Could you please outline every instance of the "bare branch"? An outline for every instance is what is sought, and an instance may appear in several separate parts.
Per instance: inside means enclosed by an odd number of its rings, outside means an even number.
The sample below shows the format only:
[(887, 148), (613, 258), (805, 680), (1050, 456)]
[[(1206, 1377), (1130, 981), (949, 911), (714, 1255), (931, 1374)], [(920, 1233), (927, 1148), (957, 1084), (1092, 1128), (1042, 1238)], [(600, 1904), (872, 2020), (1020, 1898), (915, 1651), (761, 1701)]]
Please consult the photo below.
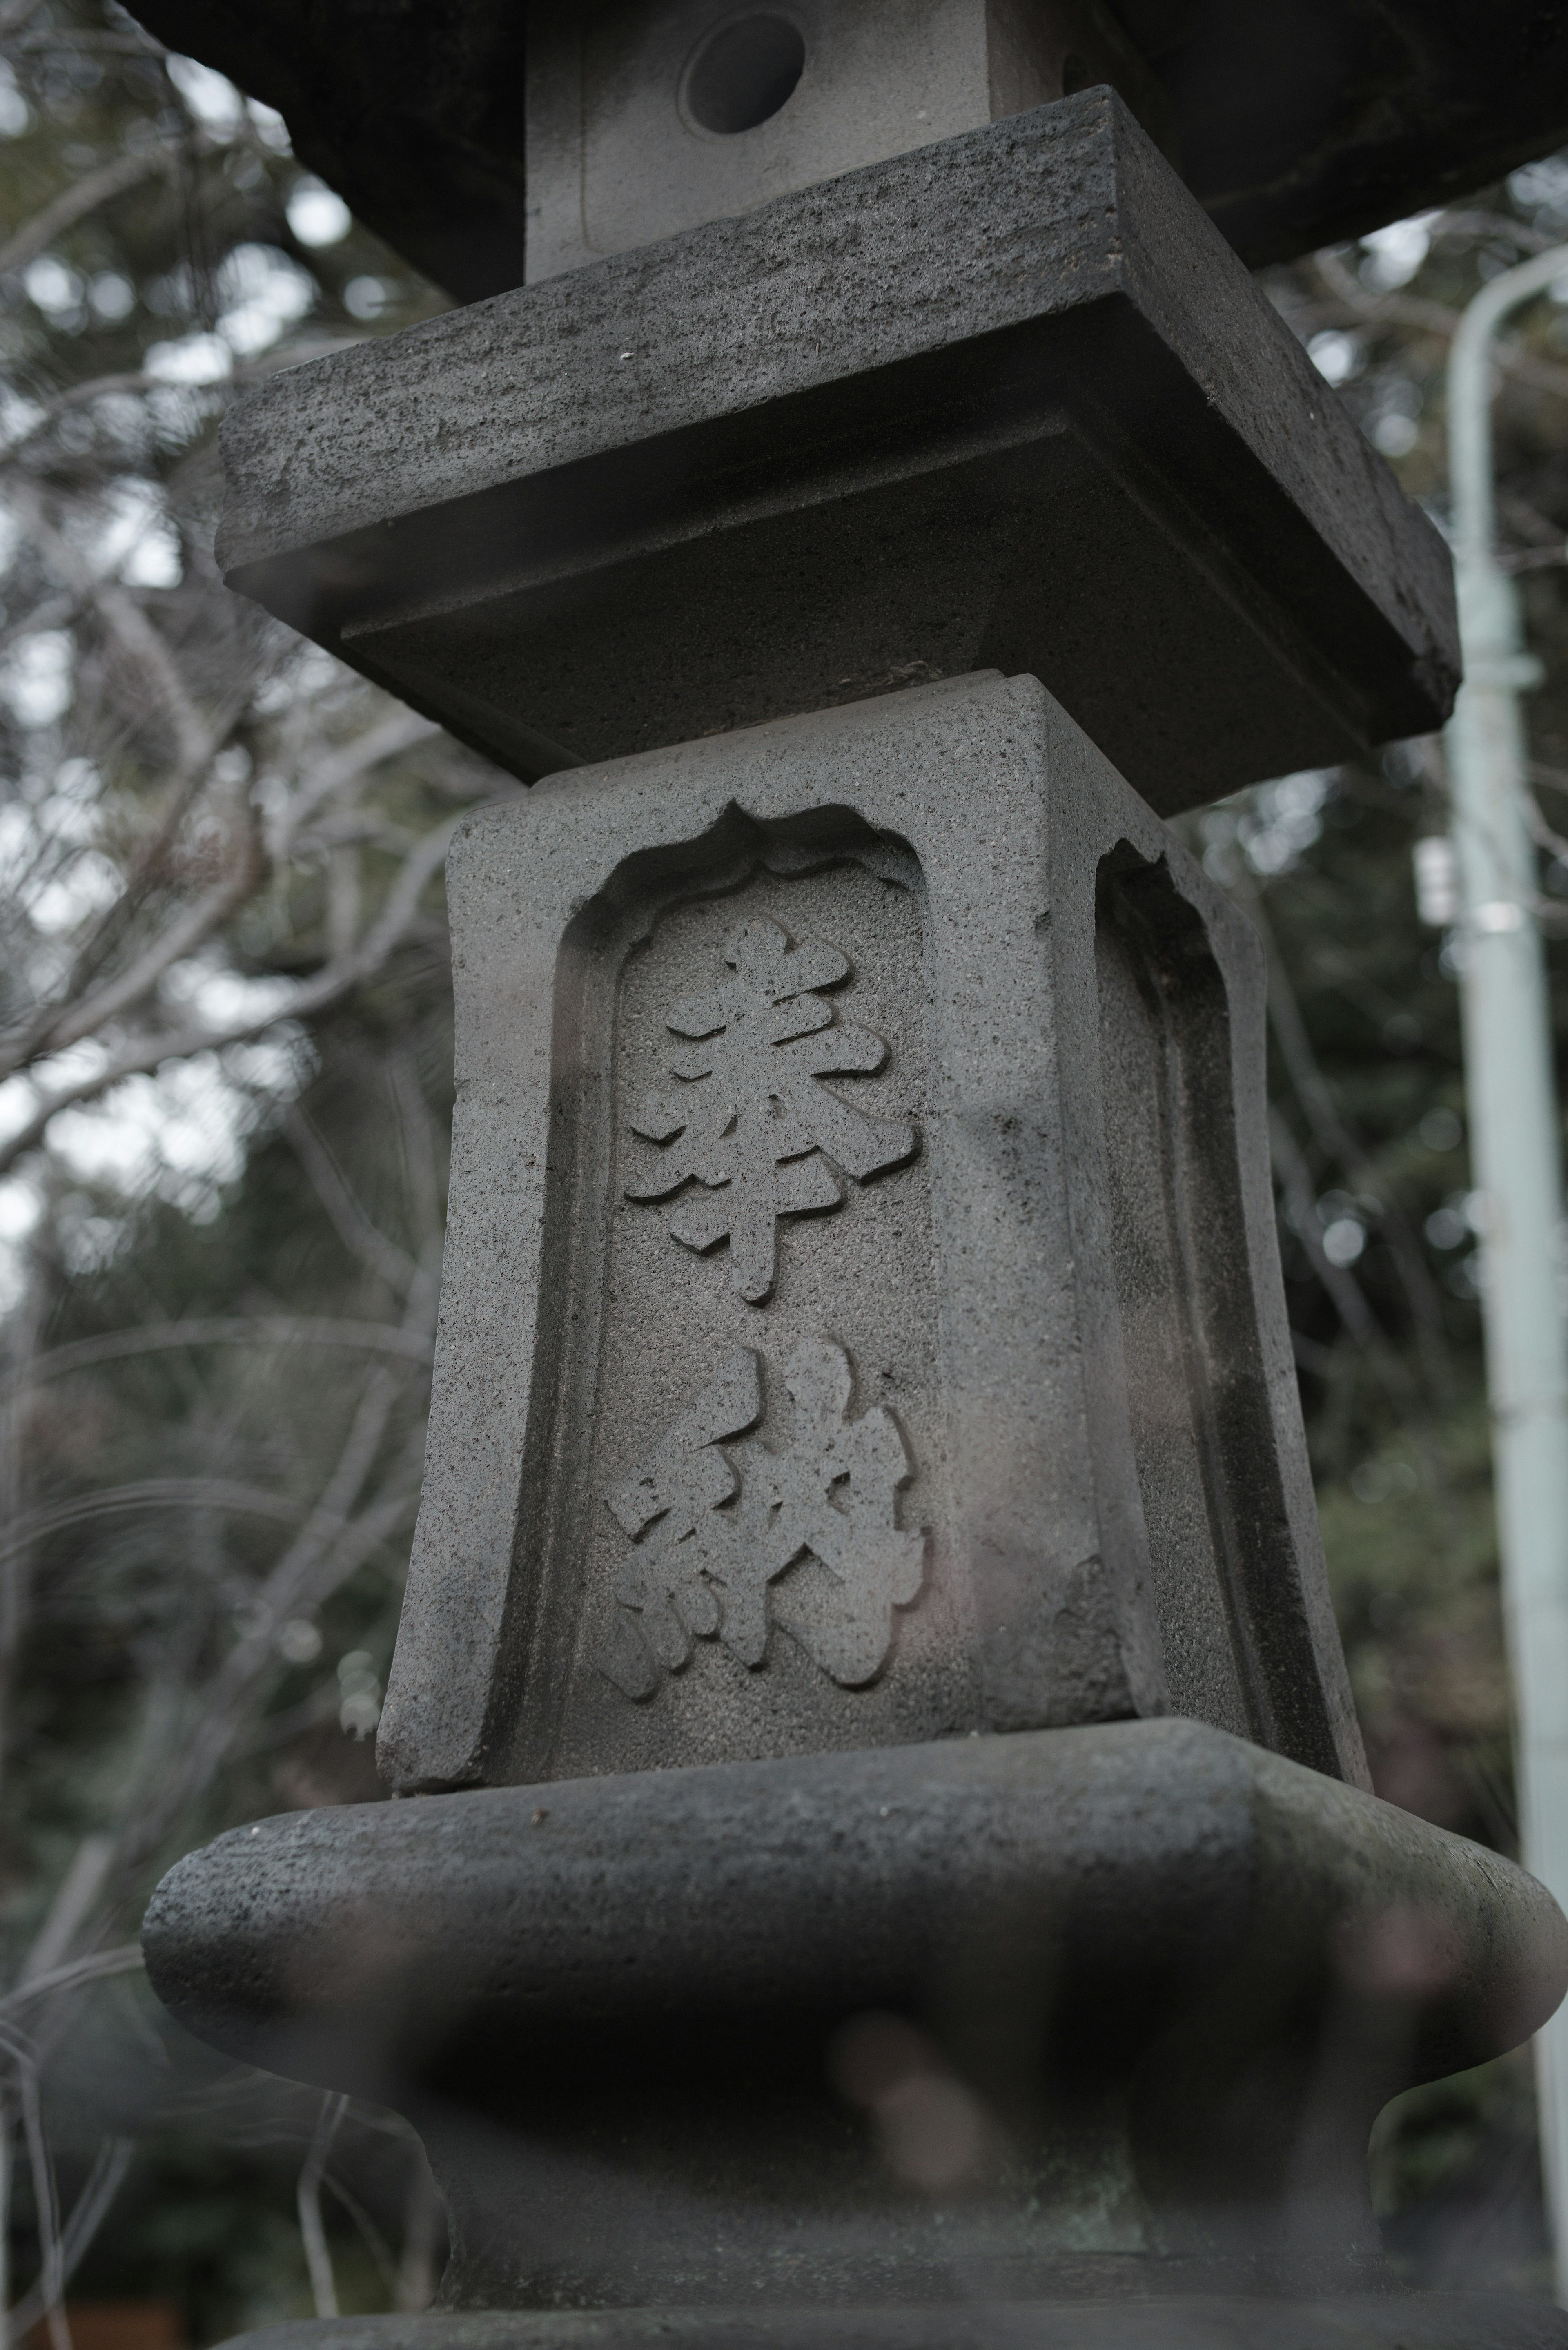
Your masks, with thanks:
[(0, 1563), (49, 1534), (106, 1514), (158, 1507), (218, 1509), (292, 1523), (303, 1515), (302, 1505), (267, 1490), (216, 1478), (167, 1478), (144, 1480), (81, 1493), (72, 1499), (34, 1510), (15, 1522), (6, 1538), (0, 1542)]
[(140, 678), (151, 681), (177, 742), (177, 762), (166, 793), (162, 816), (144, 843), (119, 898), (109, 906), (52, 996), (14, 1034), (0, 1057), (0, 1075), (15, 1072), (37, 1057), (49, 1029), (102, 965), (173, 841), (209, 767), (253, 690), (246, 677), (214, 720), (205, 720), (197, 710), (161, 636), (123, 588), (99, 577), (47, 519), (40, 496), (30, 486), (16, 493), (15, 502), (46, 558), (83, 603), (91, 602)]
[(229, 730), (227, 722), (220, 733), (197, 711), (180, 671), (162, 639), (130, 596), (115, 579), (95, 575), (87, 561), (48, 519), (41, 495), (28, 484), (16, 492), (16, 503), (36, 546), (54, 571), (74, 592), (95, 604), (105, 625), (161, 702), (173, 735), (182, 771), (191, 772), (205, 765)]
[(303, 1732), (338, 1717), (342, 1694), (334, 1679), (319, 1685), (309, 1698), (284, 1712), (265, 1716), (249, 1737), (230, 1748), (230, 1761), (246, 1761), (291, 1742)]
[(437, 1171), (435, 1139), (430, 1112), (408, 1051), (400, 1048), (392, 1055), (388, 1072), (398, 1115), (399, 1132), (410, 1204), (421, 1237), (421, 1266), (432, 1273), (439, 1264), (444, 1241), (444, 1225)]
[(1314, 265), (1334, 299), (1362, 320), (1386, 320), (1449, 338), (1457, 331), (1459, 314), (1443, 305), (1397, 291), (1376, 293), (1362, 285), (1332, 248), (1314, 255)]
[[(36, 1250), (28, 1250), (26, 1289), (7, 1329), (9, 1368), (8, 1394), (0, 1409), (0, 1523), (13, 1524), (23, 1513), (31, 1479), (31, 1448), (26, 1415), (21, 1403), (37, 1352), (38, 1340), (52, 1302), (47, 1259)], [(31, 1583), (31, 1560), (25, 1545), (0, 1562), (0, 1774), (4, 1772), (12, 1743), (11, 1719), (15, 1687), (26, 1626)], [(0, 2229), (5, 2220), (5, 2200), (0, 2194)]]
[[(1360, 284), (1337, 254), (1329, 248), (1314, 255), (1314, 265), (1335, 300), (1362, 323), (1399, 325), (1450, 339), (1458, 330), (1460, 313), (1441, 304), (1398, 291), (1376, 294)], [(1495, 348), (1499, 364), (1523, 383), (1568, 398), (1568, 369), (1534, 357), (1513, 339), (1499, 341)]]
[(166, 380), (140, 370), (93, 379), (69, 387), (43, 406), (41, 411), (13, 441), (0, 448), (0, 465), (10, 465), (52, 425), (68, 414), (101, 398), (114, 395), (144, 393), (166, 384)]
[(71, 1862), (57, 1887), (42, 1922), (27, 1948), (17, 1974), (17, 1983), (25, 1985), (47, 1976), (63, 1962), (99, 1896), (113, 1853), (112, 1839), (101, 1835), (84, 1835)]
[(1506, 571), (1517, 574), (1534, 569), (1561, 567), (1568, 563), (1568, 543), (1549, 547), (1533, 547), (1500, 556), (1497, 559), (1501, 567)]
[(295, 795), (283, 811), (268, 845), (275, 861), (281, 863), (291, 850), (310, 818), (324, 803), (380, 763), (442, 733), (437, 723), (400, 708), (339, 753), (321, 757), (308, 784)]
[(252, 894), (265, 868), (254, 827), (245, 824), (225, 876), (171, 921), (124, 973), (63, 1008), (48, 1027), (32, 1042), (28, 1058), (39, 1058), (94, 1035), (143, 1003), (170, 969), (196, 951)]
[(5, 39), (20, 30), (37, 11), (43, 0), (9, 0), (9, 5), (0, 8), (0, 39)]
[(355, 1520), (340, 1520), (335, 1540), (322, 1513), (306, 1530), (308, 1543), (293, 1545), (269, 1575), (257, 1598), (257, 1626), (235, 1643), (208, 1687), (206, 1706), (196, 1726), (183, 1736), (175, 1763), (147, 1800), (139, 1797), (121, 1822), (121, 1878), (127, 1880), (159, 1846), (242, 1736), (256, 1683), (276, 1663), (275, 1626), (291, 1615), (320, 1607), (399, 1527), (410, 1523), (420, 1491), (417, 1475), (400, 1484)]
[(40, 2241), (40, 2273), (35, 2288), (38, 2311), (45, 2319), (52, 2350), (71, 2350), (70, 2336), (63, 2308), (64, 2266), (56, 2175), (42, 2126), (36, 2063), (26, 2041), (0, 2024), (0, 2047), (9, 2055), (16, 2076), (34, 2195), (35, 2224)]
[(400, 2312), (417, 2314), (428, 2308), (434, 2297), (437, 2281), (437, 2247), (442, 2234), (445, 2215), (442, 2201), (422, 2147), (415, 2139), (412, 2146), (412, 2168), (405, 2212), (403, 2251), (393, 2306)]
[(13, 233), (0, 249), (0, 275), (20, 270), (63, 234), (100, 205), (152, 175), (170, 173), (176, 159), (166, 149), (159, 148), (122, 156), (76, 181)]
[(1469, 237), (1501, 237), (1528, 255), (1547, 249), (1554, 239), (1518, 218), (1479, 208), (1457, 212), (1445, 212), (1430, 224), (1433, 240), (1445, 236)]
[(366, 936), (341, 982), (333, 983), (333, 995), (377, 972), (411, 924), (426, 886), (444, 859), (452, 837), (462, 818), (461, 813), (444, 820), (427, 833), (408, 856), (380, 914)]
[[(104, 2140), (88, 2177), (59, 2235), (58, 2282), (61, 2292), (90, 2246), (124, 2179), (135, 2150), (132, 2139), (109, 2138)], [(42, 2278), (7, 2312), (4, 2337), (7, 2347), (25, 2342), (46, 2314), (47, 2303)]]
[(280, 1315), (191, 1319), (111, 1333), (71, 1343), (37, 1357), (27, 1371), (0, 1384), (0, 1403), (43, 1382), (109, 1362), (159, 1350), (220, 1345), (264, 1346), (307, 1345), (388, 1353), (417, 1360), (430, 1359), (431, 1339), (421, 1331), (397, 1324)]
[[(101, 398), (118, 395), (140, 395), (170, 389), (168, 377), (140, 369), (98, 378), (73, 385), (55, 395), (10, 442), (0, 446), (0, 468), (14, 463), (53, 423)], [(235, 388), (312, 359), (324, 358), (369, 338), (364, 334), (311, 332), (275, 344), (258, 358), (238, 364), (213, 390)]]
[(332, 1152), (304, 1109), (295, 1104), (286, 1114), (283, 1128), (332, 1223), (347, 1247), (398, 1295), (405, 1298), (421, 1271), (415, 1260), (378, 1229), (348, 1183)]
[(383, 2286), (389, 2293), (396, 2294), (399, 2279), (398, 2265), (384, 2238), (363, 2206), (342, 2181), (329, 2171), (324, 2169), (321, 2182), (349, 2217), (380, 2273)]
[(296, 2199), (300, 2231), (317, 2319), (334, 2319), (339, 2314), (331, 2259), (326, 2238), (320, 2198), (327, 2159), (348, 2103), (345, 2095), (329, 2094), (322, 2099), (319, 2119), (297, 2185)]
[(1407, 1410), (1417, 1404), (1414, 1385), (1353, 1274), (1327, 1259), (1317, 1230), (1314, 1191), (1304, 1159), (1287, 1127), (1276, 1111), (1270, 1118), (1271, 1151), (1277, 1178), (1283, 1191), (1292, 1226), (1304, 1247), (1347, 1332), (1358, 1342), (1397, 1406)]
[(1532, 836), (1538, 846), (1547, 850), (1556, 859), (1568, 861), (1568, 839), (1551, 826), (1532, 795), (1526, 794), (1525, 798), (1525, 811)]
[(98, 1069), (49, 1092), (30, 1118), (0, 1147), (0, 1175), (40, 1144), (52, 1119), (61, 1109), (98, 1099), (129, 1076), (149, 1073), (164, 1064), (248, 1041), (324, 1008), (380, 969), (413, 922), (421, 893), (443, 857), (460, 816), (454, 816), (431, 829), (406, 860), (380, 916), (352, 957), (301, 984), (288, 1000), (262, 1014), (216, 1028), (194, 1024), (130, 1042)]
[[(379, 1447), (397, 1393), (397, 1382), (387, 1370), (377, 1370), (368, 1380), (336, 1468), (309, 1519), (270, 1572), (257, 1596), (254, 1621), (230, 1650), (209, 1684), (202, 1720), (183, 1733), (175, 1762), (149, 1800), (129, 1800), (120, 1825), (122, 1875), (129, 1876), (146, 1855), (156, 1851), (173, 1823), (240, 1739), (246, 1721), (245, 1701), (263, 1675), (275, 1664), (275, 1627), (295, 1613), (322, 1605), (398, 1527), (409, 1522), (418, 1500), (423, 1428), (417, 1428), (405, 1449), (405, 1467), (378, 1500), (353, 1520), (347, 1514), (355, 1505)], [(404, 1317), (405, 1326), (431, 1334), (436, 1305), (433, 1285), (421, 1284), (412, 1291)]]
[(75, 619), (82, 610), (82, 598), (67, 594), (47, 600), (0, 630), (0, 650), (27, 636), (54, 630)]
[(1368, 1195), (1378, 1199), (1384, 1234), (1391, 1246), (1403, 1286), (1424, 1342), (1423, 1354), (1444, 1393), (1451, 1383), (1451, 1367), (1440, 1300), (1414, 1231), (1397, 1201), (1390, 1200), (1358, 1137), (1351, 1130), (1316, 1060), (1295, 993), (1260, 894), (1249, 887), (1242, 891), (1250, 915), (1262, 940), (1268, 960), (1268, 1016), (1294, 1090), (1318, 1143)]
[(134, 1942), (77, 1960), (36, 1977), (0, 2000), (0, 2016), (10, 2017), (25, 2006), (64, 1991), (79, 1989), (90, 1982), (140, 1970), (143, 1961), (140, 1944)]

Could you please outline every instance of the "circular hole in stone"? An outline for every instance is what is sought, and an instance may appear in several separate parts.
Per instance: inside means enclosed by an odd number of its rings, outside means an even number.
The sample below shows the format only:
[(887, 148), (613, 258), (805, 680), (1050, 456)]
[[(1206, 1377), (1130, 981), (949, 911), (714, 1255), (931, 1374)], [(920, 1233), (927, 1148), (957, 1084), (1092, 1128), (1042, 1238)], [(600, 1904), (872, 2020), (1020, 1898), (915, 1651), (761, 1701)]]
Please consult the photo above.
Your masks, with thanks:
[(767, 121), (785, 105), (799, 82), (805, 62), (805, 43), (798, 27), (784, 16), (758, 12), (723, 25), (701, 48), (689, 68), (684, 94), (687, 109), (700, 128), (722, 135), (736, 135)]

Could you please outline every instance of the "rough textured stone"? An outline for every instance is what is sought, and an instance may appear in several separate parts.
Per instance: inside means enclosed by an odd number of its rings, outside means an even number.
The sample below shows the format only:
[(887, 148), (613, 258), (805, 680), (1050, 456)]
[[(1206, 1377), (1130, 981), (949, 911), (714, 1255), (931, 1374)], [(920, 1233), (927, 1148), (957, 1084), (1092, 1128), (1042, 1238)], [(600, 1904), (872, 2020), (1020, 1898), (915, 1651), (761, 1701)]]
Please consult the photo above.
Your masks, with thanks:
[(595, 10), (535, 9), (528, 47), (527, 279), (534, 281), (720, 218), (737, 216), (784, 193), (1059, 99), (1068, 90), (1099, 83), (1114, 86), (1158, 140), (1167, 113), (1157, 84), (1107, 14), (1090, 0), (792, 0), (788, 11), (736, 12), (731, 0), (613, 0)]
[[(1097, 0), (1093, 10), (1140, 52), (1168, 104), (1186, 181), (1251, 266), (1345, 239), (1478, 189), (1568, 139), (1568, 23), (1553, 0), (1490, 0), (1481, 40), (1472, 0)], [(197, 56), (286, 114), (299, 159), (339, 189), (368, 224), (462, 300), (490, 295), (523, 282), (525, 235), (524, 44), (542, 18), (583, 13), (574, 0), (358, 0), (350, 16), (317, 0), (140, 0), (137, 14), (171, 49)]]
[(1353, 1778), (1365, 1773), (1324, 1580), (1280, 1287), (1262, 1106), (1263, 969), (1251, 930), (1033, 679), (935, 687), (565, 776), (464, 822), (449, 861), (459, 1032), (452, 1190), (424, 1497), (381, 1732), (382, 1770), (402, 1789), (540, 1778), (1160, 1712), (1170, 1706)]
[(1568, 2338), (1568, 2318), (1549, 2302), (1501, 2296), (1412, 2293), (1306, 2302), (1234, 2298), (1112, 2303), (993, 2303), (940, 2309), (724, 2310), (665, 2309), (438, 2314), (421, 2318), (378, 2317), (275, 2324), (236, 2338), (229, 2350), (1560, 2350)]
[[(682, 2307), (771, 2309), (779, 2341), (811, 2340), (790, 2305), (859, 2305), (1241, 2293), (1363, 2294), (1390, 2288), (1366, 2195), (1366, 2147), (1373, 2118), (1392, 2094), (1513, 2045), (1551, 2011), (1568, 1972), (1568, 1928), (1544, 1889), (1509, 1863), (1352, 1789), (1191, 1721), (1122, 1724), (494, 1790), (277, 1818), (231, 1833), (171, 1872), (150, 1907), (143, 1937), (151, 1981), (179, 2017), (218, 2046), (283, 2073), (398, 2105), (419, 2126), (451, 2203), (454, 2250), (442, 2296), (454, 2308), (657, 2308), (678, 2342)], [(1369, 2338), (1477, 2345), (1453, 2327)], [(1563, 2342), (1558, 2316), (1496, 2339)], [(1282, 2340), (1366, 2340), (1321, 2321)]]
[(1159, 813), (1440, 723), (1458, 665), (1448, 553), (1143, 132), (1111, 93), (1097, 89), (286, 373), (235, 401), (224, 429), (229, 497), (220, 549), (229, 580), (524, 776), (986, 666), (1036, 673)]

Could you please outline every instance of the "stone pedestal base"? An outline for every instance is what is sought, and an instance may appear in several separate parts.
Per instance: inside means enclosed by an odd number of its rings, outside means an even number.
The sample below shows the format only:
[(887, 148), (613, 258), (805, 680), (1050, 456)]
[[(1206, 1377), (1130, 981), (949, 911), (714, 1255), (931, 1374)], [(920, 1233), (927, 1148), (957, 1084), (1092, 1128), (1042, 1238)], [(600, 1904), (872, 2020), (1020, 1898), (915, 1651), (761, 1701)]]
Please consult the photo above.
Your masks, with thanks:
[[(1561, 1996), (1566, 1929), (1544, 1889), (1510, 1864), (1344, 1785), (1200, 1724), (1168, 1719), (497, 1789), (278, 1818), (225, 1836), (164, 1880), (144, 1929), (150, 1974), (163, 2000), (204, 2038), (279, 2072), (398, 2106), (421, 2132), (451, 2209), (452, 2254), (435, 2331), (464, 2350), (662, 2343), (860, 2344), (1431, 2345), (1568, 2343), (1568, 2324), (1526, 2304), (1484, 2317), (1394, 2294), (1366, 2194), (1367, 2134), (1390, 2095), (1514, 2045)], [(390, 2350), (402, 2320), (364, 2336)]]
[(239, 2338), (228, 2350), (1558, 2350), (1568, 2342), (1568, 2315), (1550, 2303), (1507, 2296), (1424, 2293), (1294, 2302), (1264, 2299), (1211, 2298), (1087, 2303), (1001, 2303), (928, 2308), (483, 2313), (275, 2325)]

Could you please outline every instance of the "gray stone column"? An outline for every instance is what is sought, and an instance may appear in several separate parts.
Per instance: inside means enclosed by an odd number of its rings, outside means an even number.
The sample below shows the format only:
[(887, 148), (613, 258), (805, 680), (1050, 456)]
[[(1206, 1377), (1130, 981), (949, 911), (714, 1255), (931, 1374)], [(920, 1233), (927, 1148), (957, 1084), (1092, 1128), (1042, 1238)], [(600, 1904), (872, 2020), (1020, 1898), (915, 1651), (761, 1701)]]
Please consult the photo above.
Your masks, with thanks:
[(449, 1247), (424, 1500), (379, 1751), (392, 1785), (410, 1791), (1182, 1712), (1366, 1783), (1328, 1600), (1283, 1319), (1261, 1102), (1263, 969), (1248, 926), (1033, 680), (938, 686), (558, 778), (464, 825), (449, 866), (459, 1015), (457, 1124)]
[[(1447, 556), (1161, 157), (1148, 92), (1092, 6), (779, 6), (769, 56), (858, 58), (855, 86), (726, 130), (710, 0), (541, 18), (531, 117), (535, 283), (265, 385), (228, 420), (228, 578), (535, 785), (463, 824), (449, 869), (459, 1026), (454, 1173), (426, 1484), (379, 1748), (398, 1803), (260, 1823), (181, 1863), (148, 1912), (148, 1966), (172, 2010), (222, 2048), (411, 2116), (448, 2193), (454, 2246), (439, 2314), (307, 2328), (311, 2350), (629, 2350), (634, 2344), (1090, 2346), (1564, 2345), (1558, 2312), (1398, 2293), (1367, 2200), (1366, 2136), (1390, 2095), (1514, 2044), (1553, 2009), (1568, 1972), (1568, 1926), (1523, 1872), (1372, 1798), (1330, 1609), (1283, 1314), (1264, 1131), (1262, 961), (1250, 931), (1161, 820), (1238, 785), (1438, 723), (1456, 670)], [(918, 16), (957, 115), (909, 136), (925, 66), (887, 29)], [(752, 134), (671, 187), (666, 149)], [(1073, 40), (1103, 40), (1107, 80), (1071, 97)]]

